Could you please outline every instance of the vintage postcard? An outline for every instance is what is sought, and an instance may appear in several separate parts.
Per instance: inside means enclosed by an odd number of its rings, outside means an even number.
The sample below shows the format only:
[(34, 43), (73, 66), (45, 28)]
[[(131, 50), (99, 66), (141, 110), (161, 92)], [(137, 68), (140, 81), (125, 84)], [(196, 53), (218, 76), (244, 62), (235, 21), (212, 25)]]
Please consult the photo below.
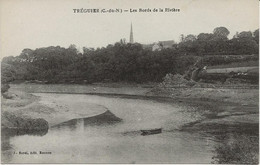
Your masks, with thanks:
[(259, 164), (259, 0), (100, 0), (0, 0), (0, 35), (1, 83), (1, 163), (8, 164), (65, 164), (101, 163), (146, 164), (152, 163), (189, 164)]

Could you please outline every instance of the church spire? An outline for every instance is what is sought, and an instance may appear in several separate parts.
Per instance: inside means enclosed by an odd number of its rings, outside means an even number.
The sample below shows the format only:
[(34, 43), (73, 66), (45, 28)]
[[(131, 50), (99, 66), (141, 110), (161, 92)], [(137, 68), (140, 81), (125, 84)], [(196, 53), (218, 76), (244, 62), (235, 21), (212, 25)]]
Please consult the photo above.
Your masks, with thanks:
[(132, 22), (131, 24), (130, 37), (130, 43), (134, 43), (133, 35)]

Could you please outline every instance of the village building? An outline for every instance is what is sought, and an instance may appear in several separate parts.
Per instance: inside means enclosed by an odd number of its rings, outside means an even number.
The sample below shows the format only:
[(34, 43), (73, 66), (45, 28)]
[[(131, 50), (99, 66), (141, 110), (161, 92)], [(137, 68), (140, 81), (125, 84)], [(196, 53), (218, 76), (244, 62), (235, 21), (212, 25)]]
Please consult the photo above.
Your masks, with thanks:
[[(152, 44), (142, 44), (143, 48), (153, 50), (151, 51), (159, 50), (159, 51), (163, 49), (172, 48), (173, 48), (176, 43), (174, 40), (169, 40), (165, 41), (159, 41)], [(129, 43), (134, 43), (133, 29), (132, 24), (131, 22), (130, 32)]]
[(176, 44), (174, 40), (170, 40), (166, 41), (160, 41), (154, 44), (152, 48), (153, 51), (158, 50), (166, 49), (169, 48), (173, 48), (174, 44)]

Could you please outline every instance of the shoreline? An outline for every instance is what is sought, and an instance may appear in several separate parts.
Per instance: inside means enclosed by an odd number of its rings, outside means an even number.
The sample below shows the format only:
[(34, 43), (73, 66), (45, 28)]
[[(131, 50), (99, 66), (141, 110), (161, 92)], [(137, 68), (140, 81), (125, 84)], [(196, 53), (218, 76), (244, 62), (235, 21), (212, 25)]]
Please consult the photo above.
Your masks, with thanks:
[[(70, 120), (78, 115), (69, 114), (74, 112), (65, 113), (59, 116), (52, 107), (48, 107), (39, 103), (41, 99), (37, 96), (32, 93), (44, 93), (67, 94), (74, 94), (93, 95), (107, 97), (116, 97), (132, 99), (136, 99), (153, 100), (161, 102), (166, 102), (172, 104), (177, 104), (185, 106), (185, 105), (197, 107), (197, 110), (201, 116), (205, 119), (194, 125), (184, 126), (182, 130), (189, 130), (198, 127), (202, 130), (204, 125), (211, 123), (219, 124), (225, 122), (226, 124), (243, 123), (247, 124), (254, 123), (252, 124), (259, 123), (258, 114), (258, 102), (252, 105), (252, 100), (244, 100), (239, 102), (231, 102), (235, 99), (223, 97), (225, 99), (212, 95), (211, 89), (209, 92), (211, 93), (210, 97), (195, 97), (193, 96), (199, 93), (191, 94), (187, 92), (198, 90), (199, 89), (189, 89), (186, 92), (185, 89), (174, 89), (177, 93), (171, 93), (172, 91), (161, 93), (155, 88), (145, 89), (138, 87), (121, 87), (117, 88), (116, 87), (116, 93), (112, 93), (115, 89), (110, 87), (106, 87), (94, 86), (97, 90), (93, 91), (93, 86), (84, 86), (90, 91), (84, 93), (66, 88), (67, 91), (47, 91), (52, 89), (53, 86), (49, 85), (49, 89), (44, 92), (38, 85), (32, 84), (24, 84), (20, 85), (11, 85), (9, 93), (13, 93), (15, 99), (2, 99), (2, 107), (3, 111), (8, 111), (15, 114), (20, 117), (27, 116), (34, 118), (38, 116), (47, 120), (50, 126), (54, 125), (52, 121), (59, 121), (58, 117)], [(34, 109), (37, 108), (43, 110), (35, 114)], [(182, 90), (182, 94), (176, 94)], [(66, 114), (71, 118), (65, 118)], [(103, 112), (102, 108), (98, 111)], [(221, 89), (212, 89), (216, 91)], [(67, 87), (71, 87), (69, 84)], [(69, 93), (68, 90), (72, 90)], [(250, 96), (254, 98), (254, 95)], [(55, 87), (59, 85), (54, 85)]]

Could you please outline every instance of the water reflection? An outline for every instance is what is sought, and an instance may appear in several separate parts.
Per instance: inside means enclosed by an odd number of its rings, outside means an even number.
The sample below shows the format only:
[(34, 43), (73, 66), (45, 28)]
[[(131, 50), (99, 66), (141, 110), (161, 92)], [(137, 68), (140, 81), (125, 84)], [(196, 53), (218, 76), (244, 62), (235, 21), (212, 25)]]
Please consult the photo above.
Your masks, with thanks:
[(47, 134), (48, 133), (48, 129), (42, 130), (28, 130), (16, 129), (12, 129), (2, 128), (1, 131), (1, 155), (2, 159), (1, 162), (9, 162), (11, 161), (14, 154), (14, 147), (10, 142), (13, 137), (26, 135), (39, 136), (43, 136)]
[(107, 111), (99, 115), (98, 115), (91, 117), (75, 119), (70, 120), (59, 124), (52, 127), (52, 129), (58, 128), (58, 129), (66, 127), (70, 128), (72, 130), (79, 130), (83, 131), (85, 126), (93, 126), (108, 125), (117, 123), (123, 120), (119, 118), (112, 113), (108, 110)]
[[(147, 100), (141, 100), (114, 98), (109, 98), (94, 96), (77, 95), (78, 100), (74, 99), (76, 95), (59, 95), (58, 99), (72, 104), (71, 100), (73, 101), (73, 105), (80, 104), (77, 100), (90, 103), (99, 105), (101, 104), (113, 112), (107, 111), (99, 115), (91, 117), (70, 120), (50, 128), (48, 132), (45, 136), (18, 135), (17, 133), (12, 134), (16, 137), (9, 136), (5, 140), (7, 145), (2, 150), (8, 151), (17, 150), (32, 151), (36, 150), (41, 151), (51, 151), (53, 155), (42, 155), (26, 156), (22, 155), (6, 154), (2, 162), (19, 163), (134, 163), (211, 163), (213, 155), (216, 161), (224, 155), (226, 151), (233, 152), (227, 144), (229, 144), (239, 138), (231, 136), (225, 137), (221, 135), (231, 134), (245, 128), (251, 126), (238, 127), (215, 125), (215, 124), (204, 126), (204, 130), (200, 127), (196, 128), (192, 127), (192, 130), (187, 130), (181, 131), (180, 127), (193, 121), (199, 120), (189, 112), (182, 111), (182, 107), (175, 106), (174, 104), (160, 103)], [(162, 133), (149, 136), (141, 136), (140, 130), (145, 129), (151, 129), (153, 128), (163, 128)], [(51, 100), (55, 100), (57, 95), (49, 94), (44, 98)], [(92, 112), (92, 106), (86, 106), (86, 111)], [(226, 144), (222, 143), (223, 140), (230, 141)], [(255, 132), (254, 129), (248, 132)]]
[(216, 124), (210, 128), (215, 131), (207, 131), (208, 135), (209, 136), (214, 137), (214, 140), (218, 143), (215, 143), (214, 150), (214, 154), (216, 154), (212, 157), (213, 161), (211, 162), (221, 164), (225, 163), (232, 164), (258, 164), (259, 142), (259, 124), (239, 123), (231, 125), (220, 124)]
[(218, 139), (221, 140), (221, 143), (216, 143), (215, 150), (214, 149), (215, 156), (213, 156), (213, 163), (224, 164), (222, 163), (235, 164), (258, 164), (259, 162), (258, 158), (259, 148), (259, 137), (257, 136), (250, 136), (246, 134), (238, 134), (234, 133), (236, 134), (229, 134), (217, 136)]
[(34, 130), (18, 129), (7, 129), (3, 128), (1, 131), (1, 135), (4, 136), (10, 137), (19, 136), (27, 134), (27, 135), (42, 136), (46, 135), (48, 133), (48, 129), (40, 130)]
[[(33, 157), (31, 156), (15, 155), (10, 152), (3, 156), (6, 158), (1, 161), (3, 162), (18, 163), (80, 163), (84, 162), (91, 163), (130, 163), (134, 162), (139, 163), (178, 163), (182, 162), (187, 163), (205, 163), (210, 162), (211, 158), (210, 145), (205, 145), (206, 139), (195, 133), (191, 134), (186, 132), (162, 132), (162, 133), (149, 136), (142, 136), (139, 130), (122, 132), (119, 130), (125, 130), (129, 123), (123, 122), (109, 112), (97, 117), (75, 119), (56, 126), (50, 129), (47, 135), (43, 136), (30, 136), (26, 135), (22, 136), (16, 136), (10, 143), (16, 151), (23, 150), (27, 151), (38, 150), (49, 151), (53, 152), (53, 155), (47, 156), (38, 155)], [(186, 155), (189, 155), (188, 159)]]
[(76, 131), (79, 132), (83, 132), (84, 130), (84, 119), (82, 118), (80, 119), (78, 119), (75, 126), (76, 127)]
[(200, 121), (186, 125), (182, 127), (181, 131), (190, 132), (196, 132), (201, 134), (201, 136), (210, 138), (214, 142), (210, 142), (213, 146), (213, 150), (214, 155), (212, 158), (212, 163), (244, 164), (244, 163), (248, 164), (252, 164), (258, 163), (259, 143), (258, 141), (259, 137), (259, 127), (258, 123), (244, 123), (240, 122), (232, 123), (226, 123), (219, 120), (218, 122), (217, 120), (214, 122), (200, 122)]

